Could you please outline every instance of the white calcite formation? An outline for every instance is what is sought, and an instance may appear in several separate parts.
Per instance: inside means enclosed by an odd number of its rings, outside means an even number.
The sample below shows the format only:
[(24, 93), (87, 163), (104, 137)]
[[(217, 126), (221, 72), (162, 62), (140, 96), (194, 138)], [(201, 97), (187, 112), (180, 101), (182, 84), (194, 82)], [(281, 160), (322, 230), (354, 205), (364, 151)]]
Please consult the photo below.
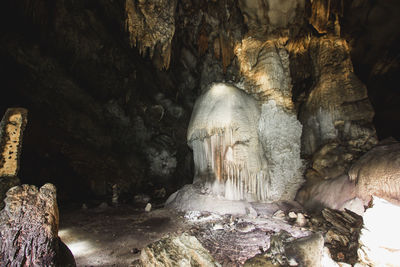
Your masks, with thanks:
[(398, 224), (400, 217), (400, 206), (391, 203), (383, 199), (377, 197), (373, 197), (372, 206), (371, 208), (367, 209), (363, 217), (364, 225), (361, 231), (360, 240), (359, 239), (360, 246), (358, 253), (361, 262), (370, 266), (399, 266), (400, 260), (400, 241), (398, 235)]
[(195, 175), (194, 183), (200, 185), (213, 195), (221, 196), (226, 199), (233, 200), (261, 201), (266, 202), (293, 199), (302, 181), (301, 174), (303, 165), (300, 159), (300, 148), (301, 126), (294, 115), (288, 113), (282, 108), (276, 105), (274, 101), (270, 101), (262, 105), (262, 110), (260, 111), (258, 102), (252, 97), (234, 86), (219, 83), (212, 85), (209, 90), (199, 97), (195, 105), (188, 130), (188, 142), (194, 153)]
[(300, 144), (302, 127), (295, 114), (290, 113), (283, 108), (277, 105), (274, 100), (271, 100), (262, 105), (261, 115), (259, 123), (259, 132), (260, 140), (262, 144), (268, 164), (268, 171), (270, 179), (269, 192), (269, 200), (282, 200), (293, 199), (299, 187), (303, 182), (303, 163), (300, 157)]
[(231, 200), (266, 201), (270, 198), (269, 185), (269, 176), (267, 170), (267, 164), (258, 135), (258, 123), (260, 115), (258, 104), (251, 96), (233, 86), (225, 84), (213, 84), (208, 91), (199, 97), (195, 104), (187, 134), (188, 144), (193, 149), (195, 169), (195, 183), (201, 183), (214, 194), (219, 195)]

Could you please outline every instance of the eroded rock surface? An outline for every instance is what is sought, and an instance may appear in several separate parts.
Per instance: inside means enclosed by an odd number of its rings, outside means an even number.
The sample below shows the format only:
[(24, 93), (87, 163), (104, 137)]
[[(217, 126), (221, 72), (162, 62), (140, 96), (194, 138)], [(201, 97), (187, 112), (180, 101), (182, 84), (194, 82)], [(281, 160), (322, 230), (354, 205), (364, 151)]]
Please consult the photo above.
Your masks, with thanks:
[(304, 153), (309, 155), (314, 153), (320, 146), (336, 139), (341, 140), (351, 146), (359, 149), (365, 151), (371, 148), (376, 142), (376, 136), (372, 121), (374, 113), (371, 105), (367, 97), (367, 90), (354, 73), (349, 53), (349, 48), (347, 42), (343, 39), (329, 37), (331, 38), (324, 38), (312, 39), (310, 42), (311, 57), (314, 65), (315, 84), (310, 93), (301, 112), (300, 120), (303, 125), (302, 148)]
[(357, 161), (352, 166), (349, 171), (350, 180), (356, 184), (356, 196), (363, 200), (366, 204), (371, 200), (373, 195), (400, 205), (400, 144), (397, 142), (392, 142), (387, 144), (383, 143), (375, 147), (365, 154)]
[(5, 200), (5, 207), (0, 213), (0, 238), (1, 242), (0, 251), (0, 262), (6, 266), (75, 266), (75, 262), (71, 253), (65, 245), (63, 245), (58, 236), (59, 218), (58, 208), (56, 198), (56, 188), (51, 184), (46, 184), (39, 189), (34, 186), (27, 185), (17, 186), (10, 189)]
[(17, 177), (20, 165), (20, 159), (21, 155), (23, 134), (27, 121), (27, 110), (22, 108), (9, 108), (4, 115), (0, 124), (0, 202), (0, 209), (4, 207), (3, 200), (8, 189), (19, 184), (20, 182), (19, 178)]
[(183, 234), (174, 236), (166, 237), (150, 245), (142, 250), (140, 259), (140, 263), (144, 266), (180, 266), (184, 267), (197, 266), (211, 267), (216, 266), (222, 266), (217, 262), (216, 262), (210, 254), (195, 237), (185, 233)]
[(0, 177), (13, 177), (17, 176), (19, 168), (19, 161), (21, 153), (22, 145), (23, 134), (25, 127), (27, 123), (27, 110), (22, 108), (11, 108), (6, 111), (3, 117), (0, 126)]
[(137, 47), (142, 55), (149, 55), (153, 60), (158, 68), (168, 69), (170, 64), (171, 56), (171, 44), (175, 31), (175, 15), (177, 0), (169, 1), (142, 1), (128, 0), (126, 3), (126, 11), (127, 15), (126, 24), (127, 29), (130, 35), (131, 44)]

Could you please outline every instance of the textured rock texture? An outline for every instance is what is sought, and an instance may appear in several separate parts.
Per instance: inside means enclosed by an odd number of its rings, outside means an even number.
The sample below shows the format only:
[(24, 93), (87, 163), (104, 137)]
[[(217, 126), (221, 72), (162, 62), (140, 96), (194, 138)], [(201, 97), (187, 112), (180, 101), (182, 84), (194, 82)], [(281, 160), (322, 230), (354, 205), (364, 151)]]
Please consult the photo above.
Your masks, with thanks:
[(56, 199), (56, 188), (51, 184), (47, 184), (38, 189), (34, 186), (24, 185), (11, 188), (7, 193), (5, 201), (5, 207), (0, 213), (0, 238), (1, 242), (0, 251), (0, 262), (5, 266), (76, 266), (71, 252), (62, 243), (58, 237), (59, 217), (58, 209)]
[(276, 33), (280, 30), (287, 31), (294, 30), (294, 29), (298, 30), (297, 24), (303, 24), (304, 15), (305, 1), (303, 0), (288, 1), (286, 0), (282, 1), (272, 0), (258, 0), (254, 1), (250, 0), (239, 0), (239, 5), (244, 17), (244, 21), (252, 34), (256, 33), (265, 35), (272, 33)]
[(264, 254), (257, 255), (257, 256), (246, 261), (244, 265), (248, 267), (255, 266), (311, 266), (322, 267), (322, 261), (324, 245), (324, 241), (323, 237), (320, 233), (316, 234), (312, 234), (306, 237), (295, 239), (291, 235), (284, 231), (281, 231), (271, 237), (269, 250)]
[(270, 100), (262, 105), (261, 114), (258, 127), (259, 136), (268, 165), (268, 171), (270, 179), (269, 192), (270, 192), (269, 199), (274, 201), (281, 200), (292, 200), (300, 186), (304, 182), (303, 175), (304, 166), (300, 156), (300, 142), (302, 127), (295, 115), (277, 104), (274, 100)]
[(126, 11), (127, 15), (126, 24), (127, 29), (130, 35), (131, 44), (137, 47), (142, 55), (149, 55), (149, 57), (153, 59), (158, 68), (168, 69), (170, 64), (171, 56), (171, 44), (175, 31), (175, 13), (177, 4), (177, 0), (170, 1), (166, 0), (160, 1), (142, 1), (128, 0), (126, 3)]
[(364, 211), (363, 206), (367, 206), (373, 195), (399, 205), (399, 189), (398, 185), (399, 173), (400, 168), (399, 163), (400, 156), (399, 151), (399, 143), (394, 140), (387, 140), (382, 142), (363, 155), (349, 167), (348, 173), (331, 179), (321, 181), (317, 178), (309, 179), (296, 196), (296, 200), (303, 204), (308, 208), (317, 210), (323, 207), (327, 207), (340, 210), (346, 208), (360, 214)]
[(347, 202), (350, 201), (356, 197), (355, 193), (356, 189), (355, 183), (351, 181), (347, 175), (343, 175), (337, 178), (330, 179), (319, 182), (312, 185), (307, 185), (299, 191), (296, 197), (296, 200), (301, 203), (307, 208), (313, 210), (319, 210), (324, 207), (328, 207), (334, 209), (343, 210)]
[(23, 132), (24, 132), (27, 122), (27, 110), (22, 108), (9, 108), (4, 115), (0, 124), (0, 202), (0, 209), (4, 207), (3, 200), (8, 189), (19, 184), (20, 182), (19, 178), (17, 177), (20, 166), (20, 160), (22, 149)]
[(363, 200), (366, 204), (375, 196), (400, 205), (400, 189), (399, 185), (400, 173), (400, 144), (397, 142), (391, 142), (378, 145), (365, 154), (350, 167), (349, 174), (350, 180), (356, 184), (356, 196)]
[(195, 237), (185, 233), (177, 236), (166, 237), (150, 245), (142, 250), (140, 259), (142, 266), (188, 266), (202, 266), (206, 267), (211, 266), (222, 266), (216, 262), (210, 254)]
[(365, 87), (354, 74), (349, 52), (349, 48), (345, 40), (338, 38), (319, 38), (310, 40), (309, 47), (314, 68), (315, 84), (307, 98), (300, 114), (300, 120), (303, 125), (302, 148), (304, 153), (309, 155), (314, 153), (319, 147), (336, 139), (345, 142), (350, 146), (365, 151), (371, 148), (376, 142), (375, 130), (372, 124), (372, 120), (374, 113), (371, 105), (367, 97), (367, 91)]
[(22, 108), (10, 108), (5, 113), (0, 124), (0, 168), (0, 177), (8, 177), (17, 176), (19, 168), (19, 164), (21, 153), (22, 147), (23, 133), (25, 129), (27, 122), (27, 110)]

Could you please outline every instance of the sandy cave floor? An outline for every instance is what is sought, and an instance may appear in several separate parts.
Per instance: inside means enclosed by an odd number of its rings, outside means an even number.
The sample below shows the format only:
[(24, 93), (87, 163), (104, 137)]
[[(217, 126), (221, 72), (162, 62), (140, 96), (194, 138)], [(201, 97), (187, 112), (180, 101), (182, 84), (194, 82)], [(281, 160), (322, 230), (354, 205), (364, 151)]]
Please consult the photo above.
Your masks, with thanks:
[(60, 225), (59, 236), (72, 252), (78, 266), (130, 266), (135, 260), (139, 258), (141, 249), (150, 243), (159, 239), (168, 233), (183, 231), (189, 227), (185, 222), (182, 215), (170, 210), (162, 209), (155, 209), (150, 212), (144, 212), (144, 205), (123, 205), (118, 207), (99, 207), (86, 209), (60, 210)]

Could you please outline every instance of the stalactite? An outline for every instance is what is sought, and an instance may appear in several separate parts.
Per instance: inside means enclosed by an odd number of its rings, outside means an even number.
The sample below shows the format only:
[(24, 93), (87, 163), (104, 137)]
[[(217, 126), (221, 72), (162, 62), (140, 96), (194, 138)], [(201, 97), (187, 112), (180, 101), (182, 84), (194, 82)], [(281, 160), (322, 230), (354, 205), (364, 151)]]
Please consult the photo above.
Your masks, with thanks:
[(160, 69), (168, 69), (170, 64), (171, 52), (171, 44), (175, 31), (175, 16), (177, 0), (168, 1), (164, 0), (155, 2), (151, 1), (141, 1), (127, 0), (125, 5), (126, 17), (126, 29), (130, 36), (131, 45), (137, 47), (143, 56), (149, 55), (152, 60), (156, 52), (161, 56), (161, 62), (155, 61), (155, 65)]
[(196, 139), (193, 143), (195, 164), (199, 173), (208, 173), (214, 178), (208, 182), (215, 193), (232, 200), (238, 200), (265, 201), (269, 199), (268, 189), (267, 186), (269, 177), (267, 173), (263, 171), (254, 172), (248, 168), (247, 164), (239, 159), (235, 158), (234, 148), (237, 143), (234, 138), (235, 132), (235, 127), (227, 127), (225, 128), (214, 129), (209, 135), (203, 131), (199, 131), (196, 135)]
[(208, 48), (208, 37), (207, 32), (204, 26), (204, 24), (199, 33), (198, 42), (198, 50), (200, 55), (204, 55), (206, 52)]
[(233, 50), (232, 40), (227, 36), (223, 33), (222, 32), (219, 36), (219, 40), (221, 51), (223, 68), (224, 72), (225, 73), (228, 67), (231, 63), (234, 56), (235, 56)]

